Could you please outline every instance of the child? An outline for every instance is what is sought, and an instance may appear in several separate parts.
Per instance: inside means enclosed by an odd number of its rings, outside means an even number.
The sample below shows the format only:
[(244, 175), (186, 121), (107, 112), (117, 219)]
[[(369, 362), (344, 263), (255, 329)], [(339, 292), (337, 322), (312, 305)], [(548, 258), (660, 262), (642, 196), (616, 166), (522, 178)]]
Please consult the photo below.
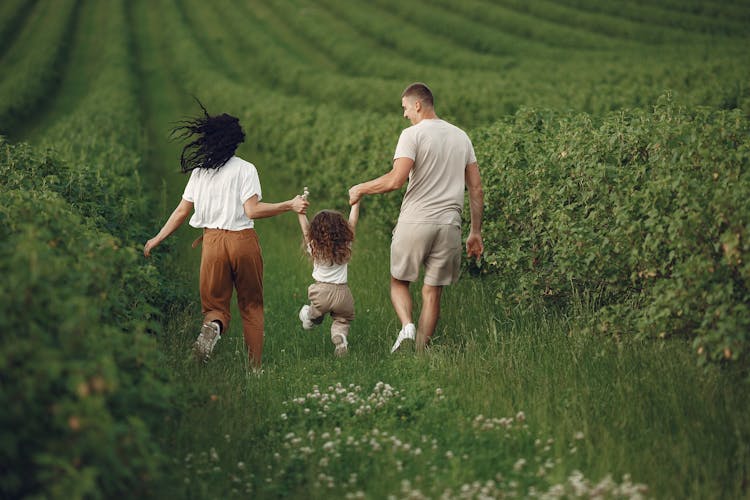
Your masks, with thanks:
[[(348, 262), (351, 257), (351, 248), (359, 215), (359, 202), (351, 206), (348, 222), (338, 211), (326, 210), (318, 212), (310, 223), (304, 213), (299, 213), (298, 218), (308, 253), (313, 261), (313, 271), (312, 276), (317, 281), (309, 286), (308, 291), (309, 305), (304, 305), (299, 313), (303, 328), (307, 330), (322, 322), (326, 313), (330, 313), (333, 320), (331, 328), (331, 340), (335, 346), (334, 355), (339, 356), (345, 355), (349, 349), (347, 339), (350, 323), (354, 318), (354, 300), (347, 283), (347, 274)], [(303, 198), (307, 198), (308, 192), (306, 187)]]

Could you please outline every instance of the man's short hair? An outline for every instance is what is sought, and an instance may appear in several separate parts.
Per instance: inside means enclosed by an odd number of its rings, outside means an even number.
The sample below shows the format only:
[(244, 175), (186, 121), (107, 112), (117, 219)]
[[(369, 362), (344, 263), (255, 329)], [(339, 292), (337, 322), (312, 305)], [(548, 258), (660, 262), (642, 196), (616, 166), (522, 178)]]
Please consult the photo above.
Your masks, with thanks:
[(420, 82), (416, 82), (408, 86), (402, 93), (401, 97), (415, 98), (423, 103), (422, 104), (430, 107), (434, 107), (434, 101), (432, 92), (426, 84)]

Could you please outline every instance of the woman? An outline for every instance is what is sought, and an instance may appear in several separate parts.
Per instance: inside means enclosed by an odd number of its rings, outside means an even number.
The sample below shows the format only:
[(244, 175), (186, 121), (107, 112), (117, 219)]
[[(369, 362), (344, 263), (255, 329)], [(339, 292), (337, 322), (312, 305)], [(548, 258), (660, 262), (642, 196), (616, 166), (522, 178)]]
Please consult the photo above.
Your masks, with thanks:
[(260, 370), (264, 337), (263, 286), (263, 264), (261, 250), (254, 227), (254, 220), (273, 216), (292, 210), (300, 214), (304, 214), (309, 203), (301, 196), (279, 203), (263, 203), (258, 172), (254, 165), (234, 155), (238, 145), (244, 141), (245, 136), (238, 119), (226, 114), (211, 117), (199, 101), (204, 115), (184, 122), (171, 133), (182, 139), (190, 139), (181, 152), (181, 167), (183, 172), (191, 174), (180, 202), (157, 235), (144, 244), (144, 254), (147, 258), (153, 249), (177, 229), (194, 210), (189, 225), (203, 229), (203, 243), (200, 272), (200, 292), (203, 317), (203, 325), (194, 346), (195, 355), (204, 362), (208, 359), (216, 343), (229, 326), (230, 316), (230, 301), (234, 287), (237, 291), (237, 299), (243, 323), (243, 332), (250, 362), (254, 370)]

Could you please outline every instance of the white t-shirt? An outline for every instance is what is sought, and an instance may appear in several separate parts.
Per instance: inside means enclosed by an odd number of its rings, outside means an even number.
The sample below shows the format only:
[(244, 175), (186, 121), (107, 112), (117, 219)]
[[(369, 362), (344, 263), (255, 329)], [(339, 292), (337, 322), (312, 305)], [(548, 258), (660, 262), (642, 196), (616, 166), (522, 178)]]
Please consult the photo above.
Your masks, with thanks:
[(228, 162), (218, 169), (208, 169), (198, 168), (191, 171), (191, 175), (183, 194), (183, 199), (194, 203), (194, 213), (189, 222), (191, 226), (198, 228), (222, 229), (236, 231), (253, 228), (255, 222), (245, 215), (243, 203), (256, 194), (261, 201), (261, 187), (257, 171), (254, 165), (234, 155)]
[(424, 119), (417, 124), (402, 130), (393, 159), (405, 157), (414, 160), (414, 165), (409, 174), (408, 186), (402, 202), (399, 222), (461, 225), (461, 213), (463, 209), (465, 185), (465, 167), (477, 161), (473, 146), (467, 134), (459, 128), (441, 119)]
[[(312, 276), (316, 281), (324, 283), (341, 284), (346, 284), (348, 277), (348, 263), (338, 264), (322, 263), (314, 260)], [(307, 249), (308, 254), (312, 254), (309, 243)]]

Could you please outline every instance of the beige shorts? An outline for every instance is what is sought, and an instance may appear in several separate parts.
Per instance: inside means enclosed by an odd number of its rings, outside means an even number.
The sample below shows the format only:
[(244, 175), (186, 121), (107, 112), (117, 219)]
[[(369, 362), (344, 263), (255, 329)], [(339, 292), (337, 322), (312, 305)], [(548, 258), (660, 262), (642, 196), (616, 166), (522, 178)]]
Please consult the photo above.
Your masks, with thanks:
[(403, 223), (399, 222), (393, 232), (391, 247), (391, 261), (390, 270), (393, 278), (404, 281), (412, 282), (417, 281), (421, 266), (425, 267), (424, 284), (432, 286), (441, 286), (453, 284), (458, 280), (460, 269), (462, 249), (461, 228), (455, 225), (420, 223)]

